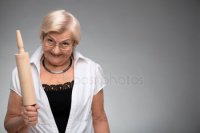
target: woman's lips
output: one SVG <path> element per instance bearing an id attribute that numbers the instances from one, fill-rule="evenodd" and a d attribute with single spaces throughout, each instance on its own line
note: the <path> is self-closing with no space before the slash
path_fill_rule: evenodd
<path id="1" fill-rule="evenodd" d="M 58 58 L 58 57 L 63 56 L 61 54 L 57 55 L 51 53 L 51 56 Z"/>

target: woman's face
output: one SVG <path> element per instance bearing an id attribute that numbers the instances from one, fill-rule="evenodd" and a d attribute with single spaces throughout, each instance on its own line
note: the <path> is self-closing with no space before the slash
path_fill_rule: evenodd
<path id="1" fill-rule="evenodd" d="M 71 32 L 67 31 L 66 31 L 62 33 L 61 34 L 53 32 L 46 35 L 43 40 L 43 48 L 45 60 L 52 65 L 56 66 L 60 66 L 65 65 L 72 54 L 74 45 L 74 40 L 72 40 L 72 37 Z"/>

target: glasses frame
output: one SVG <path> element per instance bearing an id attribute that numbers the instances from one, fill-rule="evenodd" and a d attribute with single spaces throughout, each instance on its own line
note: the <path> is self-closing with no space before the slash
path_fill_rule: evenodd
<path id="1" fill-rule="evenodd" d="M 70 49 L 74 44 L 76 42 L 70 39 L 64 39 L 64 40 L 59 42 L 48 34 L 44 37 L 43 41 L 44 45 L 44 46 L 52 49 L 56 47 L 57 46 L 58 46 L 60 50 L 67 50 Z M 69 42 L 71 43 L 67 42 L 69 43 L 69 45 L 64 47 L 62 45 L 64 44 L 61 44 L 67 41 L 71 41 Z M 51 39 L 52 40 L 52 44 L 51 45 L 49 41 L 51 41 L 47 39 Z"/>

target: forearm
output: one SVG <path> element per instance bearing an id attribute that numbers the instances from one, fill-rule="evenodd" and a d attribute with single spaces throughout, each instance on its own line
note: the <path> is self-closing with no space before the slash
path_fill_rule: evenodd
<path id="1" fill-rule="evenodd" d="M 110 133 L 110 131 L 108 121 L 106 117 L 105 118 L 93 119 L 94 132 L 97 133 Z"/>
<path id="2" fill-rule="evenodd" d="M 24 131 L 28 129 L 28 127 L 29 126 L 25 125 L 25 123 L 21 116 L 17 116 L 15 117 L 9 118 L 5 123 L 5 129 L 6 129 L 8 133 L 16 133 L 20 132 L 21 133 L 26 132 Z"/>

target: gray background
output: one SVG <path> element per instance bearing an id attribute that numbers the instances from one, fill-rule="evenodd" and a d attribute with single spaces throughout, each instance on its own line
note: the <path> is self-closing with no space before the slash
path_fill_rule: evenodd
<path id="1" fill-rule="evenodd" d="M 199 72 L 200 62 L 199 56 L 200 48 L 200 20 L 200 2 L 197 0 L 64 0 L 57 1 L 43 0 L 25 0 L 17 1 L 7 0 L 1 2 L 0 7 L 0 67 L 0 81 L 1 85 L 0 102 L 0 133 L 5 132 L 3 125 L 3 120 L 6 112 L 11 74 L 12 69 L 15 67 L 15 61 L 14 54 L 17 52 L 15 34 L 15 29 L 20 29 L 23 37 L 26 50 L 31 54 L 40 45 L 39 34 L 39 29 L 42 19 L 49 11 L 63 8 L 73 13 L 80 21 L 82 28 L 82 40 L 78 48 L 81 53 L 99 63 L 103 68 L 106 76 L 107 86 L 105 89 L 105 105 L 112 133 L 200 133 L 200 101 L 199 80 L 200 70 Z"/>

